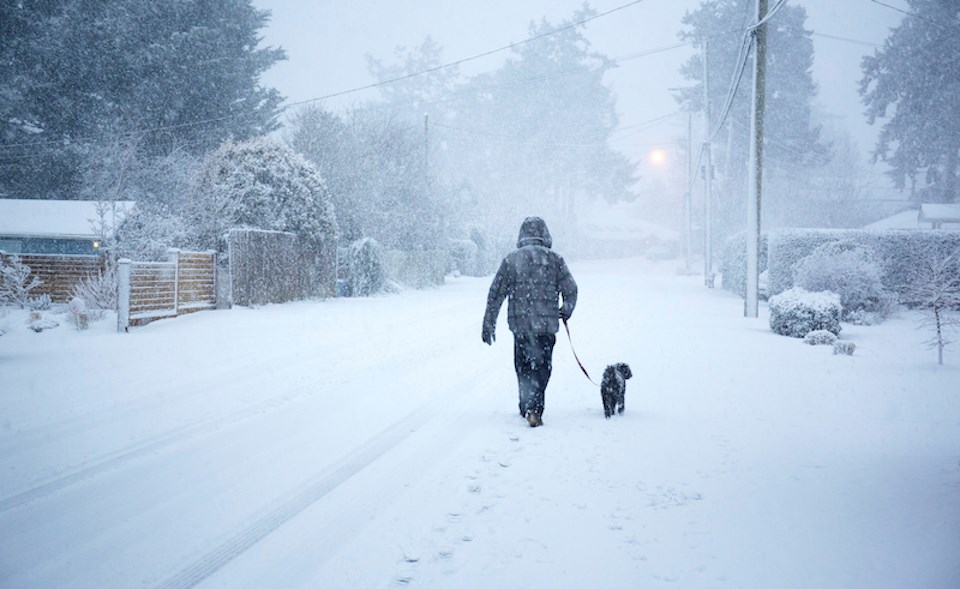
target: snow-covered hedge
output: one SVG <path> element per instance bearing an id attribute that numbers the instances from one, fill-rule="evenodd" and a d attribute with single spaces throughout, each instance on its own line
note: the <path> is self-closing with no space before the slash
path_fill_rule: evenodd
<path id="1" fill-rule="evenodd" d="M 404 286 L 415 288 L 423 288 L 442 285 L 449 264 L 448 259 L 448 253 L 444 251 L 414 251 L 388 250 L 384 253 L 384 261 L 388 276 Z"/>
<path id="2" fill-rule="evenodd" d="M 796 285 L 794 270 L 798 263 L 813 252 L 816 248 L 828 243 L 840 241 L 849 241 L 873 251 L 880 265 L 880 278 L 885 290 L 901 297 L 909 290 L 915 268 L 918 264 L 918 252 L 929 251 L 949 251 L 960 247 L 960 232 L 940 230 L 868 230 L 789 229 L 770 231 L 768 245 L 768 288 L 771 295 L 783 292 Z"/>
<path id="3" fill-rule="evenodd" d="M 722 274 L 722 288 L 739 295 L 744 298 L 746 294 L 746 271 L 747 267 L 746 242 L 746 235 L 743 231 L 730 237 L 725 243 L 720 252 L 719 269 Z M 759 251 L 759 269 L 762 274 L 767 268 L 768 246 L 768 239 L 767 234 L 763 233 L 760 238 Z"/>
<path id="4" fill-rule="evenodd" d="M 796 287 L 769 298 L 770 322 L 771 330 L 779 334 L 799 338 L 803 338 L 813 331 L 824 330 L 838 336 L 841 330 L 840 322 L 841 304 L 839 295 L 829 292 L 810 292 Z"/>

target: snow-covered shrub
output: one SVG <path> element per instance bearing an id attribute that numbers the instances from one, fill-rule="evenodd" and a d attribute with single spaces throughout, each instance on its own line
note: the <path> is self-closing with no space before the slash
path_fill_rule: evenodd
<path id="1" fill-rule="evenodd" d="M 38 333 L 48 329 L 51 329 L 56 327 L 60 324 L 52 318 L 44 317 L 42 313 L 37 311 L 33 311 L 29 315 L 27 322 L 28 328 Z"/>
<path id="2" fill-rule="evenodd" d="M 89 326 L 89 317 L 84 300 L 78 297 L 74 297 L 69 304 L 69 311 L 73 322 L 78 330 L 86 330 Z"/>
<path id="3" fill-rule="evenodd" d="M 834 345 L 838 340 L 837 336 L 829 331 L 825 330 L 815 330 L 806 334 L 803 341 L 809 345 Z"/>
<path id="4" fill-rule="evenodd" d="M 846 321 L 861 324 L 873 324 L 889 314 L 893 306 L 893 298 L 884 290 L 881 280 L 881 267 L 874 253 L 866 248 L 850 240 L 840 240 L 818 246 L 814 251 L 796 264 L 793 274 L 796 286 L 812 292 L 830 291 L 839 295 L 842 307 L 841 318 Z"/>
<path id="5" fill-rule="evenodd" d="M 838 336 L 841 330 L 840 321 L 841 306 L 839 294 L 827 292 L 810 292 L 796 287 L 769 298 L 770 322 L 771 330 L 780 335 L 802 338 L 812 331 L 825 330 Z"/>
<path id="6" fill-rule="evenodd" d="M 475 242 L 471 240 L 451 240 L 449 251 L 450 266 L 449 270 L 453 275 L 476 276 L 480 275 L 478 271 L 479 262 L 478 257 L 478 248 Z"/>
<path id="7" fill-rule="evenodd" d="M 386 291 L 388 282 L 383 260 L 383 253 L 378 243 L 370 238 L 365 238 L 352 243 L 349 254 L 349 271 L 350 291 L 353 296 L 368 296 Z"/>
<path id="8" fill-rule="evenodd" d="M 44 283 L 37 276 L 31 276 L 31 269 L 28 265 L 24 264 L 19 256 L 11 256 L 6 260 L 0 256 L 0 304 L 10 304 L 25 308 L 29 305 L 32 290 Z"/>
<path id="9" fill-rule="evenodd" d="M 836 341 L 833 347 L 833 351 L 834 355 L 853 355 L 856 348 L 855 342 L 845 341 Z"/>
<path id="10" fill-rule="evenodd" d="M 71 290 L 71 299 L 80 299 L 84 302 L 87 313 L 92 319 L 98 320 L 102 318 L 105 311 L 117 309 L 118 303 L 117 299 L 118 277 L 116 265 L 110 262 L 104 270 L 82 278 Z"/>
<path id="11" fill-rule="evenodd" d="M 53 305 L 50 295 L 46 294 L 41 294 L 30 298 L 28 304 L 28 308 L 33 311 L 46 311 L 51 309 Z"/>

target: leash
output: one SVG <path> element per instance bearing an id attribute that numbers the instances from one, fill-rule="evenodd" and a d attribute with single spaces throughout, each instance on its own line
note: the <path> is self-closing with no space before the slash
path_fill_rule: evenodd
<path id="1" fill-rule="evenodd" d="M 591 378 L 583 364 L 577 355 L 573 345 L 572 339 L 566 317 L 561 319 L 567 334 L 574 357 L 578 364 L 581 370 L 591 383 L 595 386 L 600 386 Z"/>

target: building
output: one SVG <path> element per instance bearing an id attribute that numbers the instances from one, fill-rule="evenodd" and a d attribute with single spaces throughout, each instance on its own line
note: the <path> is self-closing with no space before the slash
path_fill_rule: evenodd
<path id="1" fill-rule="evenodd" d="M 50 254 L 83 255 L 97 254 L 105 237 L 109 238 L 122 219 L 132 210 L 134 203 L 130 201 L 118 201 L 114 202 L 16 199 L 0 199 L 0 252 L 8 254 Z"/>

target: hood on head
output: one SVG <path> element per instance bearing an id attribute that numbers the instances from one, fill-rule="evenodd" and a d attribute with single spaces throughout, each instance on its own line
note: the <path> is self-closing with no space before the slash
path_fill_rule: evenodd
<path id="1" fill-rule="evenodd" d="M 540 245 L 548 248 L 552 248 L 552 239 L 546 224 L 542 218 L 538 217 L 527 217 L 523 222 L 520 228 L 517 246 L 518 248 L 527 245 Z"/>

